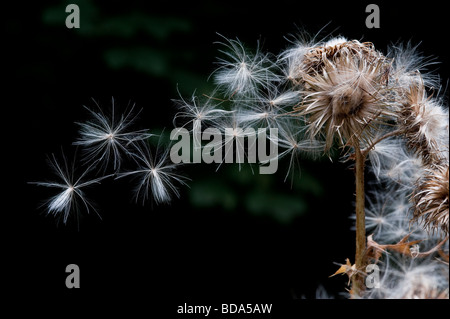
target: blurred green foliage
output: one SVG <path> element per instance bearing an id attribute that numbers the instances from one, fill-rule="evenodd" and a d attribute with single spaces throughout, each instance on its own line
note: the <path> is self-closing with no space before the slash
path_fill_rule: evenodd
<path id="1" fill-rule="evenodd" d="M 82 11 L 80 15 L 80 23 L 81 27 L 75 30 L 82 36 L 97 37 L 122 37 L 126 38 L 135 36 L 140 32 L 145 32 L 148 36 L 163 40 L 169 37 L 172 32 L 189 32 L 191 29 L 190 21 L 168 16 L 154 16 L 138 11 L 132 11 L 123 15 L 115 16 L 109 16 L 105 14 L 105 10 L 99 10 L 93 1 L 87 0 L 67 0 L 58 5 L 52 6 L 46 9 L 43 13 L 43 22 L 50 25 L 63 25 L 68 13 L 65 12 L 65 7 L 69 4 L 73 3 L 78 5 Z"/>
<path id="2" fill-rule="evenodd" d="M 80 9 L 80 28 L 73 30 L 82 37 L 105 39 L 111 39 L 110 45 L 104 48 L 103 59 L 107 66 L 116 70 L 126 68 L 145 73 L 153 77 L 164 77 L 175 85 L 181 82 L 180 92 L 187 94 L 192 93 L 196 88 L 206 92 L 210 90 L 210 84 L 206 80 L 209 74 L 197 74 L 191 71 L 190 63 L 195 54 L 192 48 L 185 47 L 182 51 L 174 48 L 171 42 L 173 35 L 184 34 L 192 31 L 192 21 L 168 14 L 158 14 L 138 11 L 134 9 L 126 12 L 108 14 L 107 10 L 100 10 L 92 0 L 79 0 L 77 1 L 64 1 L 58 5 L 52 6 L 43 11 L 42 18 L 44 24 L 58 26 L 64 25 L 67 14 L 64 9 L 70 2 L 78 5 Z M 120 46 L 113 43 L 121 43 Z"/>
<path id="3" fill-rule="evenodd" d="M 259 175 L 257 166 L 252 167 L 248 164 L 243 164 L 239 170 L 238 164 L 228 165 L 223 164 L 219 169 L 215 178 L 207 177 L 196 179 L 191 183 L 191 189 L 189 193 L 192 204 L 198 207 L 218 207 L 225 210 L 234 210 L 239 207 L 256 216 L 263 216 L 271 218 L 282 224 L 289 224 L 296 218 L 308 212 L 312 202 L 322 195 L 324 191 L 319 181 L 304 171 L 302 178 L 292 183 L 292 189 L 288 182 L 280 185 L 281 179 L 279 175 Z M 285 174 L 284 167 L 278 174 Z"/>

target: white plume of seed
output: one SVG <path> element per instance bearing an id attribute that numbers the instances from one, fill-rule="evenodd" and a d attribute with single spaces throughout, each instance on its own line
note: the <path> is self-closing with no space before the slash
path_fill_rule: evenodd
<path id="1" fill-rule="evenodd" d="M 375 289 L 366 290 L 364 297 L 370 299 L 438 299 L 442 298 L 449 299 L 448 284 L 448 266 L 436 260 L 430 258 L 422 259 L 406 258 L 396 253 L 394 254 L 386 254 L 383 263 L 379 263 L 380 270 L 379 287 Z"/>
<path id="2" fill-rule="evenodd" d="M 102 166 L 107 167 L 110 160 L 113 162 L 113 170 L 119 170 L 123 154 L 128 154 L 129 146 L 134 142 L 146 139 L 153 135 L 144 130 L 132 131 L 130 129 L 136 118 L 139 113 L 133 114 L 134 104 L 130 110 L 124 113 L 119 118 L 115 112 L 114 97 L 112 100 L 112 110 L 110 115 L 106 115 L 95 101 L 98 111 L 92 110 L 86 107 L 92 118 L 84 123 L 76 123 L 80 126 L 79 137 L 73 144 L 82 147 L 85 162 L 91 162 L 96 161 L 100 162 Z"/>
<path id="3" fill-rule="evenodd" d="M 87 180 L 86 175 L 92 170 L 92 165 L 83 171 L 80 175 L 76 175 L 76 170 L 74 165 L 69 166 L 65 156 L 62 154 L 63 160 L 61 164 L 53 153 L 50 159 L 49 157 L 49 164 L 53 172 L 59 180 L 51 182 L 31 182 L 31 184 L 58 189 L 59 193 L 50 198 L 44 205 L 46 207 L 47 213 L 59 218 L 62 218 L 64 224 L 66 224 L 69 216 L 73 212 L 78 213 L 82 207 L 89 213 L 90 209 L 92 209 L 98 214 L 93 206 L 86 197 L 82 189 L 90 185 L 100 183 L 100 181 L 112 175 L 109 175 Z"/>
<path id="4" fill-rule="evenodd" d="M 273 70 L 274 64 L 270 59 L 268 55 L 261 52 L 258 45 L 255 54 L 248 54 L 243 45 L 238 39 L 234 40 L 225 38 L 225 42 L 217 42 L 224 45 L 226 50 L 218 50 L 225 55 L 225 58 L 220 58 L 218 62 L 219 67 L 213 72 L 215 82 L 225 93 L 229 97 L 247 95 L 253 96 L 259 87 L 266 87 L 271 85 L 271 83 L 276 82 L 279 78 Z"/>
<path id="5" fill-rule="evenodd" d="M 305 157 L 316 158 L 324 154 L 325 146 L 325 142 L 313 139 L 305 138 L 304 128 L 294 125 L 299 121 L 291 122 L 282 122 L 278 127 L 278 141 L 278 147 L 282 149 L 281 153 L 278 154 L 277 158 L 271 160 L 279 160 L 289 155 L 290 153 L 288 170 L 285 178 L 285 182 L 291 171 L 294 175 L 295 166 L 299 166 L 299 160 L 302 156 Z"/>
<path id="6" fill-rule="evenodd" d="M 220 119 L 231 114 L 231 111 L 220 108 L 220 104 L 224 101 L 218 101 L 208 97 L 202 100 L 194 93 L 188 101 L 180 96 L 180 99 L 175 101 L 179 111 L 175 114 L 173 122 L 176 127 L 177 122 L 181 122 L 183 128 L 192 124 L 192 131 L 199 128 L 194 126 L 200 123 L 203 125 L 215 127 Z"/>
<path id="7" fill-rule="evenodd" d="M 438 64 L 433 57 L 423 57 L 418 50 L 419 45 L 413 45 L 410 41 L 406 44 L 399 43 L 393 44 L 388 47 L 386 56 L 392 60 L 392 65 L 390 77 L 391 86 L 393 85 L 406 89 L 412 84 L 418 85 L 422 81 L 426 87 L 433 88 L 438 88 L 440 80 L 438 76 L 434 73 L 430 72 L 429 68 L 434 65 Z"/>
<path id="8" fill-rule="evenodd" d="M 118 174 L 117 178 L 132 176 L 136 176 L 137 182 L 134 192 L 136 201 L 141 200 L 143 205 L 149 198 L 153 198 L 156 204 L 167 203 L 171 201 L 173 195 L 180 198 L 180 194 L 176 184 L 185 185 L 187 186 L 186 181 L 188 179 L 180 175 L 175 172 L 178 165 L 171 162 L 169 156 L 170 152 L 170 148 L 163 150 L 160 149 L 160 140 L 158 146 L 154 155 L 147 143 L 138 143 L 134 145 L 135 150 L 132 155 L 138 166 L 136 169 Z"/>

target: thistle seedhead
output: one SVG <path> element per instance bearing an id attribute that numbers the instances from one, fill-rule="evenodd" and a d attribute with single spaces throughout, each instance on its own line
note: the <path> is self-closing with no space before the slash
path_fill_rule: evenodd
<path id="1" fill-rule="evenodd" d="M 425 228 L 434 232 L 440 230 L 447 235 L 449 232 L 449 168 L 448 164 L 426 169 L 426 173 L 424 177 L 418 181 L 417 186 L 412 196 L 412 200 L 414 204 L 414 209 L 412 222 L 422 220 Z"/>
<path id="2" fill-rule="evenodd" d="M 418 83 L 412 83 L 404 95 L 404 101 L 398 115 L 399 119 L 398 122 L 404 133 L 408 148 L 417 154 L 422 158 L 424 165 L 439 165 L 443 162 L 448 161 L 448 156 L 444 155 L 448 150 L 448 112 L 441 107 L 437 101 L 427 97 L 426 91 L 422 81 Z"/>
<path id="3" fill-rule="evenodd" d="M 311 48 L 303 55 L 302 63 L 298 65 L 297 71 L 295 76 L 301 84 L 305 75 L 315 76 L 318 72 L 320 74 L 326 68 L 330 61 L 335 62 L 337 66 L 340 61 L 351 59 L 354 60 L 365 61 L 370 64 L 374 64 L 383 61 L 387 62 L 387 60 L 382 54 L 375 50 L 373 43 L 367 42 L 361 43 L 357 40 L 349 41 L 342 37 L 333 39 L 322 45 Z"/>
<path id="4" fill-rule="evenodd" d="M 324 129 L 326 138 L 326 150 L 330 149 L 336 136 L 342 145 L 350 144 L 355 145 L 361 141 L 370 144 L 371 136 L 371 129 L 383 118 L 393 115 L 384 101 L 384 92 L 389 69 L 389 65 L 384 57 L 373 49 L 372 45 L 367 43 L 361 44 L 356 41 L 351 41 L 328 46 L 324 46 L 316 48 L 305 55 L 302 67 L 299 71 L 300 80 L 304 88 L 303 92 L 305 96 L 302 104 L 294 109 L 301 115 L 306 116 L 309 123 L 309 132 L 313 138 Z"/>

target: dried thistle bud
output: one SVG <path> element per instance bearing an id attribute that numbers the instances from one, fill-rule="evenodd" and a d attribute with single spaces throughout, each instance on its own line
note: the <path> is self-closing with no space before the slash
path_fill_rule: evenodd
<path id="1" fill-rule="evenodd" d="M 448 164 L 445 166 L 439 166 L 426 169 L 426 173 L 425 177 L 418 181 L 417 186 L 412 196 L 412 200 L 414 205 L 414 210 L 412 222 L 422 219 L 425 229 L 435 231 L 441 229 L 447 236 L 449 232 L 449 168 Z"/>
<path id="2" fill-rule="evenodd" d="M 389 72 L 389 65 L 386 58 L 373 49 L 373 45 L 369 43 L 362 44 L 357 41 L 349 41 L 330 46 L 319 47 L 311 50 L 305 55 L 300 74 L 302 78 L 303 90 L 305 97 L 302 104 L 294 109 L 301 115 L 306 116 L 309 123 L 309 132 L 313 138 L 324 129 L 326 138 L 326 150 L 330 149 L 337 135 L 339 142 L 343 145 L 350 143 L 354 145 L 364 142 L 369 144 L 371 139 L 370 129 L 387 115 L 392 115 L 384 101 L 384 93 Z"/>
<path id="3" fill-rule="evenodd" d="M 297 77 L 301 79 L 306 74 L 312 76 L 318 73 L 321 73 L 324 68 L 326 68 L 327 61 L 336 61 L 350 59 L 356 59 L 370 63 L 377 63 L 381 60 L 386 60 L 386 58 L 380 53 L 374 49 L 374 45 L 370 42 L 361 43 L 357 40 L 347 41 L 337 39 L 339 40 L 330 41 L 321 46 L 319 46 L 312 48 L 304 55 L 303 60 L 298 69 Z"/>
<path id="4" fill-rule="evenodd" d="M 399 125 L 403 130 L 408 148 L 412 150 L 422 158 L 424 165 L 438 165 L 445 160 L 445 156 L 444 152 L 448 151 L 448 113 L 434 100 L 427 96 L 423 82 L 412 83 L 409 88 L 404 94 L 404 101 L 399 112 Z"/>

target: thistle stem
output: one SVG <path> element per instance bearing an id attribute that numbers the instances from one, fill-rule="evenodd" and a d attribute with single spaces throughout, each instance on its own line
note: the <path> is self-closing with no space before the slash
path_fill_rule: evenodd
<path id="1" fill-rule="evenodd" d="M 358 146 L 355 146 L 355 160 L 356 164 L 355 171 L 356 193 L 356 243 L 355 266 L 358 271 L 352 278 L 352 293 L 353 297 L 359 297 L 364 290 L 364 277 L 360 271 L 364 271 L 366 265 L 365 254 L 366 245 L 365 222 L 365 204 L 364 181 L 364 177 L 365 155 Z"/>

